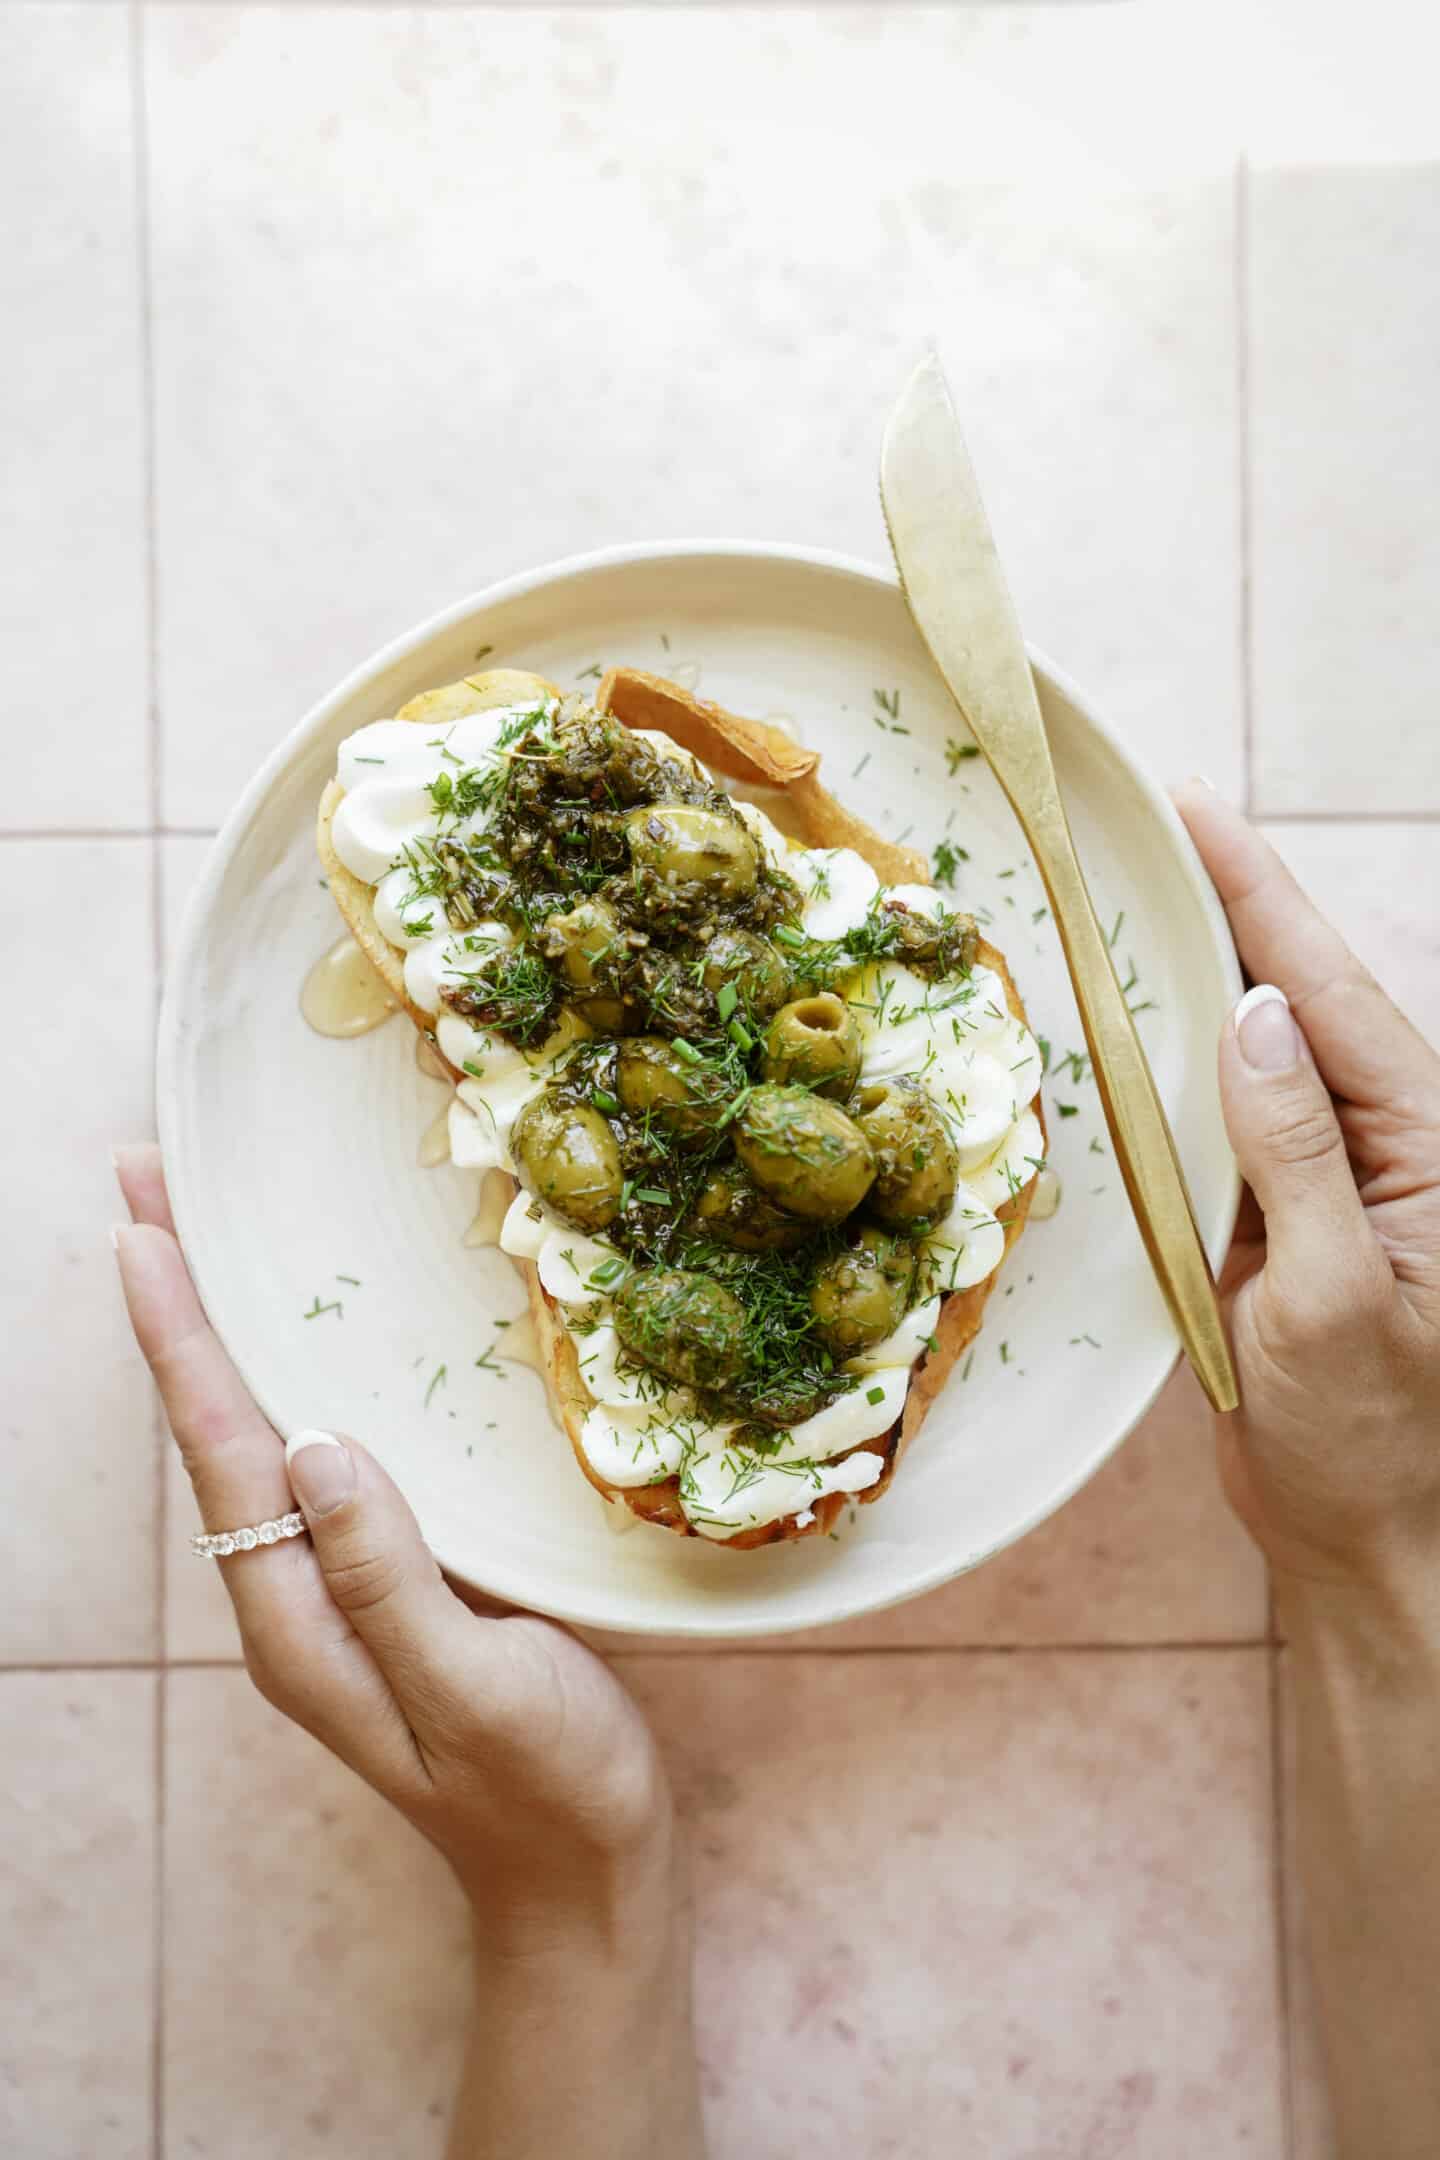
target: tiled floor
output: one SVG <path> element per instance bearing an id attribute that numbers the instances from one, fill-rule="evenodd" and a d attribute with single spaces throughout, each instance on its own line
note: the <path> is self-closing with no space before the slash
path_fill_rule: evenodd
<path id="1" fill-rule="evenodd" d="M 160 1444 L 109 1271 L 107 1141 L 150 1127 L 149 1047 L 163 942 L 214 826 L 264 747 L 346 666 L 412 617 L 502 570 L 614 538 L 701 531 L 796 536 L 879 555 L 873 467 L 878 418 L 920 334 L 938 329 L 956 375 L 1027 624 L 1163 774 L 1199 767 L 1258 811 L 1296 867 L 1431 1034 L 1440 1035 L 1440 763 L 1428 705 L 1436 669 L 1433 385 L 1440 342 L 1440 136 L 1421 65 L 1395 65 L 1412 9 L 1294 0 L 1193 10 L 1132 5 L 498 6 L 0 0 L 0 171 L 19 206 L 0 256 L 8 476 L 0 664 L 27 744 L 0 809 L 7 1012 L 35 1004 L 27 930 L 72 964 L 2 1063 L 11 1221 L 0 1273 L 6 1416 L 0 1626 L 0 2147 L 24 2160 L 326 2153 L 418 2160 L 437 2151 L 462 2012 L 462 1914 L 431 1855 L 247 1689 L 217 1583 L 182 1552 L 190 1503 Z M 720 2160 L 812 2154 L 1324 2160 L 1324 2104 L 1296 1944 L 1263 1575 L 1214 1493 L 1204 1416 L 1179 1379 L 1139 1435 L 1062 1516 L 979 1575 L 876 1621 L 742 1655 L 621 1654 L 670 1751 L 700 1855 L 702 2047 Z"/>

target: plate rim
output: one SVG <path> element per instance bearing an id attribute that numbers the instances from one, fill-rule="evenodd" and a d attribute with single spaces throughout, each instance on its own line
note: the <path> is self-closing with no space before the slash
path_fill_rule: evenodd
<path id="1" fill-rule="evenodd" d="M 186 902 L 165 980 L 157 1026 L 155 1065 L 156 1120 L 176 1234 L 208 1318 L 203 1266 L 197 1264 L 185 1234 L 191 1198 L 179 1136 L 180 1069 L 185 1033 L 178 987 L 193 976 L 215 895 L 242 840 L 278 779 L 315 734 L 372 679 L 469 617 L 587 573 L 659 563 L 721 558 L 783 563 L 840 574 L 890 591 L 903 592 L 895 566 L 809 543 L 735 538 L 681 538 L 625 542 L 570 554 L 499 579 L 457 599 L 386 640 L 308 708 L 262 760 L 214 834 L 204 865 Z M 457 1579 L 569 1624 L 620 1634 L 691 1640 L 725 1641 L 785 1634 L 861 1619 L 927 1594 L 1002 1553 L 1063 1508 L 1110 1460 L 1153 1407 L 1181 1359 L 1177 1350 L 1127 1423 L 1040 1507 L 1019 1521 L 1004 1540 L 979 1554 L 941 1563 L 904 1588 L 871 1595 L 822 1621 L 730 1612 L 721 1628 L 699 1619 L 603 1618 L 495 1582 L 481 1583 L 437 1551 L 438 1560 Z M 1203 917 L 1235 1001 L 1244 980 L 1227 917 L 1192 840 L 1168 794 L 1069 675 L 1026 639 L 1027 656 L 1036 675 L 1066 699 L 1121 763 L 1167 831 Z M 1202 1242 L 1217 1273 L 1238 1217 L 1242 1180 L 1233 1158 L 1214 1234 Z M 254 1391 L 245 1360 L 220 1336 L 247 1389 Z"/>

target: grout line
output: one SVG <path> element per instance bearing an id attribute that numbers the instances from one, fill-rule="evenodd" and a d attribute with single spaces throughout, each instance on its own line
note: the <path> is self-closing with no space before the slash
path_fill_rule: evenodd
<path id="1" fill-rule="evenodd" d="M 144 503 L 144 640 L 146 661 L 152 995 L 152 1030 L 158 1026 L 164 955 L 162 752 L 159 705 L 158 634 L 158 557 L 156 507 L 156 420 L 148 115 L 145 79 L 145 26 L 141 0 L 129 0 L 127 30 L 129 64 L 141 394 L 140 428 Z M 152 1918 L 153 1993 L 150 2062 L 152 2160 L 164 2157 L 166 1864 L 168 1683 L 163 1661 L 156 1671 L 154 1715 L 154 1898 Z M 152 1475 L 154 1480 L 154 1641 L 162 1659 L 166 1641 L 167 1486 L 163 1428 L 158 1399 L 151 1406 Z"/>
<path id="2" fill-rule="evenodd" d="M 1288 1874 L 1286 1848 L 1287 1813 L 1283 1711 L 1279 1644 L 1273 1644 L 1269 1651 L 1269 1704 L 1271 1725 L 1272 1861 L 1276 1970 L 1275 1981 L 1280 2048 L 1281 2096 L 1285 2160 L 1296 2160 L 1296 2112 L 1288 1931 Z"/>
<path id="3" fill-rule="evenodd" d="M 1243 804 L 1247 814 L 1254 815 L 1255 779 L 1254 620 L 1253 593 L 1253 515 L 1250 332 L 1250 180 L 1248 160 L 1243 150 L 1236 163 L 1234 249 L 1235 373 L 1237 416 L 1239 587 L 1239 621 L 1243 779 Z"/>
<path id="4" fill-rule="evenodd" d="M 0 843 L 21 842 L 154 840 L 157 836 L 153 827 L 40 828 L 0 831 Z"/>
<path id="5" fill-rule="evenodd" d="M 1429 825 L 1440 823 L 1440 810 L 1373 811 L 1361 810 L 1340 811 L 1314 810 L 1270 811 L 1262 808 L 1253 813 L 1256 824 L 1265 825 L 1302 826 L 1310 824 L 1342 826 L 1394 826 Z"/>
<path id="6" fill-rule="evenodd" d="M 11 841 L 51 841 L 186 838 L 214 838 L 220 829 L 215 826 L 169 826 L 161 824 L 131 827 L 35 828 L 0 830 L 0 843 Z"/>
<path id="7" fill-rule="evenodd" d="M 1101 1642 L 967 1643 L 963 1644 L 923 1643 L 824 1646 L 718 1642 L 696 1651 L 645 1645 L 636 1637 L 636 1648 L 628 1649 L 623 1641 L 604 1644 L 604 1654 L 617 1657 L 636 1656 L 677 1658 L 763 1656 L 775 1658 L 813 1656 L 840 1658 L 901 1657 L 919 1654 L 960 1658 L 970 1656 L 1143 1655 L 1157 1653 L 1221 1653 L 1266 1651 L 1271 1646 L 1262 1638 L 1247 1637 L 1230 1640 L 1198 1640 L 1166 1639 L 1143 1642 Z"/>
<path id="8" fill-rule="evenodd" d="M 1161 1640 L 1150 1642 L 1044 1642 L 1020 1644 L 969 1643 L 965 1644 L 921 1643 L 836 1646 L 754 1644 L 718 1642 L 699 1649 L 682 1650 L 649 1645 L 636 1636 L 633 1648 L 621 1643 L 604 1645 L 602 1655 L 682 1658 L 759 1656 L 770 1657 L 903 1657 L 917 1654 L 958 1658 L 971 1656 L 1084 1655 L 1208 1654 L 1251 1653 L 1273 1648 L 1266 1640 L 1250 1637 L 1219 1641 Z M 238 1653 L 233 1657 L 177 1657 L 146 1660 L 21 1662 L 0 1664 L 0 1675 L 140 1672 L 244 1671 L 244 1660 Z"/>
<path id="9" fill-rule="evenodd" d="M 132 123 L 137 289 L 139 312 L 141 399 L 140 427 L 145 527 L 143 539 L 147 684 L 147 729 L 150 832 L 163 829 L 161 739 L 158 687 L 158 558 L 156 504 L 156 411 L 148 112 L 145 79 L 145 28 L 141 0 L 129 0 L 128 35 Z"/>
<path id="10" fill-rule="evenodd" d="M 168 1691 L 166 1671 L 162 1664 L 156 1671 L 154 1717 L 154 1890 L 152 1922 L 153 1997 L 150 2060 L 153 2160 L 164 2160 L 165 1980 L 167 1817 L 167 1749 Z M 163 1611 L 163 1576 L 161 1572 L 161 1602 Z"/>

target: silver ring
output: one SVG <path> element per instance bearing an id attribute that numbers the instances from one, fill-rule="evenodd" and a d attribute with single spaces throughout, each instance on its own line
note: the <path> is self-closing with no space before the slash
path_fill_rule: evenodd
<path id="1" fill-rule="evenodd" d="M 305 1534 L 307 1527 L 302 1513 L 296 1511 L 279 1518 L 270 1519 L 256 1525 L 218 1533 L 192 1535 L 191 1550 L 197 1557 L 225 1558 L 237 1552 L 245 1552 Z"/>

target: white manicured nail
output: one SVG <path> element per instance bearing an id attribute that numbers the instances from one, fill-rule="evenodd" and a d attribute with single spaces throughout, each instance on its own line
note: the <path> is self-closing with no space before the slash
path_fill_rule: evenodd
<path id="1" fill-rule="evenodd" d="M 324 1516 L 347 1500 L 355 1490 L 355 1465 L 343 1443 L 334 1436 L 318 1429 L 303 1429 L 292 1436 L 285 1449 L 292 1490 L 308 1516 Z"/>
<path id="2" fill-rule="evenodd" d="M 1273 984 L 1263 983 L 1255 986 L 1244 995 L 1235 1008 L 1234 1022 L 1241 1051 L 1247 1063 L 1257 1070 L 1270 1072 L 1286 1070 L 1295 1063 L 1299 1052 L 1299 1032 L 1291 1014 L 1288 1000 L 1282 990 Z"/>

